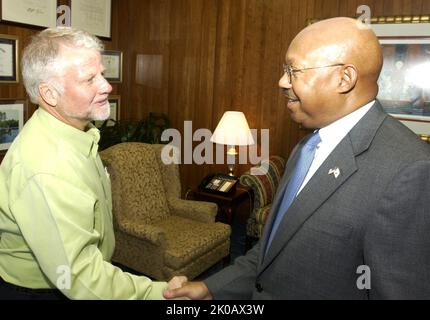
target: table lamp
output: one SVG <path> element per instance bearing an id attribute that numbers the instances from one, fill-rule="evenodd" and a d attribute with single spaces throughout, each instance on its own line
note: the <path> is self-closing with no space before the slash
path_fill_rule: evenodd
<path id="1" fill-rule="evenodd" d="M 235 146 L 245 146 L 254 144 L 254 140 L 247 121 L 243 112 L 228 111 L 225 112 L 217 126 L 211 138 L 211 141 L 217 144 L 227 145 L 227 155 L 228 175 L 234 176 L 233 171 L 234 173 L 235 159 L 237 154 Z"/>

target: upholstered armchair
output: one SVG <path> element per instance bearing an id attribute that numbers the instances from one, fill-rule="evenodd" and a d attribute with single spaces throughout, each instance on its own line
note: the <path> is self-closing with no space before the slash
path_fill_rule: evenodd
<path id="1" fill-rule="evenodd" d="M 138 143 L 121 143 L 113 146 L 99 153 L 110 175 L 112 186 L 114 226 L 116 247 L 112 260 L 157 280 L 168 280 L 175 275 L 185 275 L 192 280 L 197 276 L 229 254 L 230 236 L 230 226 L 215 221 L 217 206 L 213 203 L 185 200 L 181 200 L 181 189 L 179 173 L 179 168 L 177 164 L 164 164 L 161 158 L 162 150 L 167 145 L 162 145 Z"/>
<path id="2" fill-rule="evenodd" d="M 282 157 L 276 156 L 272 156 L 267 160 L 263 161 L 261 165 L 268 169 L 266 174 L 260 167 L 255 167 L 252 169 L 265 174 L 253 175 L 248 171 L 243 174 L 240 178 L 240 183 L 251 188 L 253 190 L 254 198 L 254 202 L 253 209 L 247 222 L 247 229 L 246 233 L 249 240 L 254 239 L 259 239 L 261 236 L 271 208 L 272 202 L 280 181 L 283 175 L 286 161 Z"/>

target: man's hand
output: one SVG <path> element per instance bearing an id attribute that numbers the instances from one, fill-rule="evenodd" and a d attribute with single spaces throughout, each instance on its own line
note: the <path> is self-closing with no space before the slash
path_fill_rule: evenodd
<path id="1" fill-rule="evenodd" d="M 166 299 L 171 299 L 186 298 L 196 300 L 209 300 L 213 298 L 206 285 L 202 282 L 188 282 L 186 277 L 173 277 L 168 284 L 167 288 L 163 294 Z"/>
<path id="2" fill-rule="evenodd" d="M 182 287 L 182 285 L 188 281 L 187 277 L 183 276 L 174 276 L 167 284 L 167 286 L 163 294 L 166 299 L 166 291 L 171 291 Z M 180 296 L 171 298 L 173 300 L 190 300 L 189 298 L 185 297 L 178 297 Z"/>
<path id="3" fill-rule="evenodd" d="M 188 282 L 188 280 L 186 276 L 175 276 L 168 282 L 168 286 L 167 286 L 166 290 L 173 290 L 179 288 L 181 288 L 184 283 Z"/>

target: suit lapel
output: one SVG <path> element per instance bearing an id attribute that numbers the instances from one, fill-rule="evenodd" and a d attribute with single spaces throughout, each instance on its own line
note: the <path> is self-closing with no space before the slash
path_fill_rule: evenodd
<path id="1" fill-rule="evenodd" d="M 263 268 L 269 264 L 273 260 L 283 247 L 294 235 L 308 218 L 312 216 L 317 209 L 357 170 L 355 159 L 349 139 L 344 139 L 341 143 L 318 170 L 292 204 L 285 215 L 279 226 L 278 231 L 273 240 L 265 258 L 264 257 Z M 333 175 L 329 175 L 329 170 L 337 167 L 341 171 L 337 179 Z"/>
<path id="2" fill-rule="evenodd" d="M 264 258 L 265 247 L 267 243 L 271 228 L 281 201 L 284 191 L 290 175 L 283 181 L 282 192 L 279 192 L 273 204 L 272 212 L 263 236 L 260 257 L 261 264 L 260 273 L 266 268 L 280 252 L 283 248 L 300 228 L 317 210 L 346 180 L 358 170 L 355 158 L 364 151 L 368 149 L 375 135 L 377 130 L 387 115 L 383 111 L 381 106 L 377 102 L 340 143 L 321 166 L 314 175 L 292 204 L 286 213 L 284 218 L 281 223 L 269 249 L 266 256 Z M 329 174 L 330 170 L 335 168 L 339 168 L 340 174 L 336 179 L 334 174 Z"/>

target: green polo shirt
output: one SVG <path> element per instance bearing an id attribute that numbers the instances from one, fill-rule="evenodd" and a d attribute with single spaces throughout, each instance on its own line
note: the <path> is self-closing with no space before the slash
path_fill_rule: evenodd
<path id="1" fill-rule="evenodd" d="M 115 244 L 112 217 L 112 205 L 109 175 L 105 169 L 98 154 L 99 130 L 90 124 L 86 132 L 74 128 L 60 121 L 40 107 L 27 123 L 8 151 L 0 167 L 0 276 L 9 283 L 29 288 L 58 288 L 70 299 L 162 299 L 162 292 L 166 286 L 165 282 L 153 282 L 148 278 L 135 276 L 124 272 L 110 263 Z"/>

